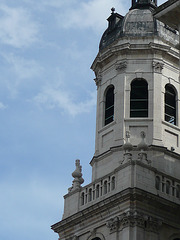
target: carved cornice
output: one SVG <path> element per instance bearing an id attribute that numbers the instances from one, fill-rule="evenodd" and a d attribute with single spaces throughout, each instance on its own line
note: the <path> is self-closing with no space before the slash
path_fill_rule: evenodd
<path id="1" fill-rule="evenodd" d="M 120 231 L 127 227 L 137 227 L 135 226 L 142 228 L 147 231 L 151 232 L 158 233 L 159 229 L 162 224 L 162 220 L 160 218 L 156 218 L 149 215 L 132 210 L 129 210 L 121 215 L 110 219 L 106 224 L 110 231 L 110 233 L 120 230 Z"/>
<path id="2" fill-rule="evenodd" d="M 160 51 L 172 56 L 173 57 L 177 60 L 179 59 L 179 55 L 178 51 L 176 51 L 169 46 L 166 46 L 164 45 L 151 42 L 147 44 L 132 44 L 129 42 L 118 45 L 112 46 L 111 46 L 105 51 L 99 52 L 92 65 L 91 68 L 93 71 L 97 71 L 97 70 L 100 66 L 100 70 L 101 69 L 103 65 L 101 64 L 106 64 L 108 58 L 109 59 L 110 57 L 114 57 L 116 53 L 117 54 L 119 55 L 122 53 L 129 51 L 133 51 L 132 53 L 135 51 L 150 51 L 151 53 L 154 52 Z"/>

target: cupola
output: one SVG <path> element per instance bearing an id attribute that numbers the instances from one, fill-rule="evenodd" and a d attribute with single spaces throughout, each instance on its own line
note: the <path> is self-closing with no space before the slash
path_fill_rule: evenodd
<path id="1" fill-rule="evenodd" d="M 157 0 L 132 0 L 132 5 L 131 9 L 141 9 L 152 8 L 156 8 L 157 6 Z"/>

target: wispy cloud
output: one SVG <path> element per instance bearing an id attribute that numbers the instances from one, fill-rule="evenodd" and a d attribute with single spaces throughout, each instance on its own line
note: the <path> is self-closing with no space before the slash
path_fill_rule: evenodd
<path id="1" fill-rule="evenodd" d="M 96 103 L 96 92 L 91 93 L 89 97 L 90 98 L 85 101 L 79 101 L 81 102 L 75 101 L 75 100 L 72 94 L 72 93 L 62 90 L 59 86 L 59 88 L 48 87 L 44 87 L 44 89 L 34 98 L 34 102 L 39 105 L 41 106 L 45 106 L 48 108 L 60 108 L 64 112 L 74 116 L 78 115 L 78 114 L 90 112 L 95 105 Z"/>
<path id="2" fill-rule="evenodd" d="M 11 97 L 15 98 L 18 94 L 20 89 L 26 89 L 27 87 L 32 88 L 36 85 L 38 86 L 37 78 L 41 75 L 43 71 L 43 67 L 36 61 L 32 59 L 27 59 L 24 57 L 16 55 L 12 53 L 1 53 L 1 56 L 5 61 L 7 71 L 6 76 L 7 76 L 1 84 L 3 84 L 6 88 Z"/>
<path id="3" fill-rule="evenodd" d="M 11 53 L 12 54 L 2 54 L 2 55 L 6 61 L 9 65 L 12 71 L 16 74 L 17 78 L 15 79 L 25 79 L 32 78 L 37 76 L 41 73 L 42 69 L 42 68 L 35 60 L 27 59 L 23 57 L 17 56 Z"/>
<path id="4" fill-rule="evenodd" d="M 1 101 L 0 104 L 0 110 L 6 109 L 8 107 L 2 103 Z"/>
<path id="5" fill-rule="evenodd" d="M 0 16 L 1 14 L 0 21 L 0 39 L 1 43 L 5 44 L 10 45 L 17 48 L 26 47 L 27 47 L 36 41 L 37 41 L 38 30 L 38 26 L 37 22 L 33 21 L 29 11 L 26 9 L 20 8 L 15 8 L 9 7 L 3 4 L 0 4 Z"/>
<path id="6" fill-rule="evenodd" d="M 83 2 L 85 1 L 80 2 L 76 1 L 76 6 L 75 4 L 73 8 L 68 8 L 63 11 L 63 13 L 58 16 L 60 26 L 66 28 L 91 28 L 96 31 L 96 30 L 100 30 L 104 29 L 106 22 L 103 20 L 106 19 L 110 14 L 110 9 L 114 6 L 118 6 L 117 12 L 119 8 L 122 11 L 119 13 L 123 14 L 126 12 L 124 6 L 123 1 L 115 0 L 110 1 L 98 0 L 90 0 L 90 1 Z"/>

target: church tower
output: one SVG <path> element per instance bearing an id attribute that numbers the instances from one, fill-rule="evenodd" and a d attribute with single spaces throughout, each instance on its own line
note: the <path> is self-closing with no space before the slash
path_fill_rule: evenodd
<path id="1" fill-rule="evenodd" d="M 108 27 L 100 39 L 99 51 L 91 67 L 95 74 L 95 82 L 97 86 L 97 105 L 95 153 L 90 163 L 92 168 L 92 182 L 85 186 L 80 186 L 83 182 L 80 161 L 76 159 L 76 168 L 72 175 L 74 179 L 72 185 L 64 197 L 65 201 L 63 219 L 51 227 L 59 236 L 59 240 L 180 240 L 180 89 L 179 66 L 179 33 L 167 25 L 154 18 L 153 13 L 157 7 L 157 0 L 132 0 L 132 5 L 128 13 L 124 16 L 116 13 L 114 7 L 108 21 Z"/>

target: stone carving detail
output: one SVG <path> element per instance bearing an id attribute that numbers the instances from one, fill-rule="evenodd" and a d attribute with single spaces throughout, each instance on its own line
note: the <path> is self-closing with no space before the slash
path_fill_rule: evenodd
<path id="1" fill-rule="evenodd" d="M 101 73 L 98 73 L 95 79 L 94 80 L 96 84 L 97 87 L 99 87 L 101 83 L 102 79 L 102 77 Z"/>
<path id="2" fill-rule="evenodd" d="M 91 237 L 95 238 L 96 234 L 96 229 L 95 228 L 90 231 L 91 235 Z"/>
<path id="3" fill-rule="evenodd" d="M 72 175 L 74 179 L 72 185 L 72 187 L 67 190 L 70 192 L 74 190 L 79 189 L 80 189 L 81 185 L 84 181 L 84 179 L 82 177 L 82 166 L 80 165 L 80 161 L 78 158 L 75 163 L 76 167 L 75 171 L 72 173 Z"/>
<path id="4" fill-rule="evenodd" d="M 79 239 L 78 236 L 74 235 L 72 238 L 72 240 L 78 240 Z"/>
<path id="5" fill-rule="evenodd" d="M 122 230 L 127 227 L 133 227 L 137 226 L 142 228 L 147 231 L 158 233 L 159 228 L 162 224 L 162 220 L 157 218 L 151 217 L 153 216 L 146 215 L 137 211 L 131 210 L 129 210 L 121 215 L 110 219 L 107 223 L 106 226 L 109 228 L 110 232 L 111 233 L 112 233 L 118 230 Z"/>
<path id="6" fill-rule="evenodd" d="M 122 61 L 124 62 L 116 63 L 115 68 L 117 71 L 122 72 L 127 68 L 127 61 Z"/>
<path id="7" fill-rule="evenodd" d="M 119 226 L 119 218 L 117 217 L 113 218 L 111 218 L 106 224 L 107 228 L 108 227 L 110 231 L 110 233 L 112 233 L 118 230 Z"/>
<path id="8" fill-rule="evenodd" d="M 129 138 L 130 140 L 130 132 L 128 131 L 126 131 L 126 141 L 124 145 L 123 146 L 124 151 L 125 151 L 124 155 L 123 160 L 121 163 L 121 164 L 124 163 L 128 162 L 128 161 L 132 160 L 132 154 L 129 152 L 132 151 L 133 148 L 132 143 L 131 145 Z"/>
<path id="9" fill-rule="evenodd" d="M 79 237 L 75 235 L 73 236 L 65 239 L 68 240 L 78 240 L 79 238 Z M 60 239 L 61 238 L 57 239 L 60 240 Z"/>
<path id="10" fill-rule="evenodd" d="M 160 62 L 155 61 L 154 60 L 152 65 L 154 70 L 154 71 L 158 73 L 162 73 L 162 69 L 164 68 L 164 64 Z"/>
<path id="11" fill-rule="evenodd" d="M 142 161 L 142 162 L 150 164 L 152 162 L 149 160 L 147 160 L 147 155 L 146 151 L 148 150 L 148 146 L 145 141 L 145 139 L 146 135 L 144 131 L 143 130 L 140 134 L 141 138 L 141 142 L 139 143 L 137 147 L 140 151 L 138 155 L 138 160 Z"/>

